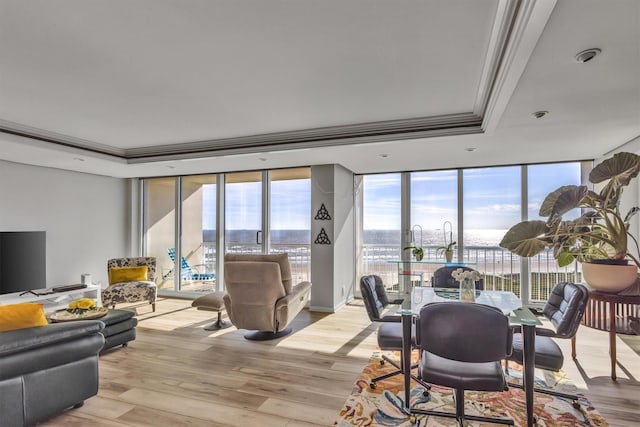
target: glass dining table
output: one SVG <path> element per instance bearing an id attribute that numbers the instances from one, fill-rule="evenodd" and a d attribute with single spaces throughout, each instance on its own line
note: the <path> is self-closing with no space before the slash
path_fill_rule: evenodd
<path id="1" fill-rule="evenodd" d="M 527 420 L 527 427 L 533 427 L 535 423 L 533 411 L 534 391 L 535 349 L 535 333 L 536 327 L 542 325 L 540 321 L 531 310 L 523 306 L 521 301 L 513 292 L 499 291 L 481 291 L 477 290 L 475 303 L 480 303 L 500 308 L 508 318 L 511 327 L 521 327 L 523 339 L 523 386 L 525 393 Z M 398 311 L 401 316 L 403 335 L 403 348 L 401 365 L 404 373 L 404 402 L 405 408 L 409 409 L 411 384 L 411 325 L 419 316 L 420 308 L 428 303 L 442 301 L 455 301 L 459 299 L 459 289 L 444 288 L 416 287 L 405 298 Z"/>

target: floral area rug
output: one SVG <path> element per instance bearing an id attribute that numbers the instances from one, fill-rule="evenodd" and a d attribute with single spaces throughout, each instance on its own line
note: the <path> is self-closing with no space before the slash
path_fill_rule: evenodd
<path id="1" fill-rule="evenodd" d="M 416 423 L 412 424 L 404 404 L 403 378 L 400 374 L 379 382 L 373 391 L 369 386 L 369 379 L 396 369 L 388 363 L 381 365 L 381 353 L 375 353 L 356 381 L 351 394 L 347 399 L 334 425 L 339 427 L 352 426 L 417 426 L 421 427 L 456 426 L 458 422 L 454 419 L 434 416 L 418 415 Z M 581 406 L 580 410 L 574 408 L 569 400 L 534 392 L 535 399 L 534 411 L 538 420 L 537 427 L 584 426 L 608 426 L 608 424 L 584 396 L 579 394 Z M 512 418 L 517 426 L 526 426 L 526 408 L 524 391 L 511 386 L 507 392 L 496 393 L 465 391 L 465 413 L 499 418 L 504 417 Z M 424 388 L 412 381 L 411 400 L 411 407 L 455 413 L 455 405 L 451 389 L 433 385 L 431 391 L 425 397 Z M 536 386 L 551 388 L 561 392 L 575 394 L 576 388 L 562 372 L 557 373 L 535 369 Z M 509 383 L 521 383 L 522 375 L 522 367 L 514 363 L 509 363 Z M 467 426 L 481 426 L 496 425 L 474 421 L 467 421 Z M 417 351 L 412 355 L 415 362 L 417 358 Z M 395 358 L 399 361 L 399 354 L 395 354 Z"/>

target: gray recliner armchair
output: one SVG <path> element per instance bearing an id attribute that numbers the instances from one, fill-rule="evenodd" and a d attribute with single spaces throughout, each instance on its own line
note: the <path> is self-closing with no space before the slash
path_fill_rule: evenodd
<path id="1" fill-rule="evenodd" d="M 224 298 L 225 307 L 230 320 L 239 329 L 247 329 L 253 331 L 245 334 L 245 339 L 256 340 L 266 340 L 278 338 L 288 334 L 292 331 L 288 326 L 293 319 L 306 305 L 310 297 L 311 283 L 306 281 L 293 285 L 288 254 L 225 254 L 224 274 L 226 291 Z"/>
<path id="2" fill-rule="evenodd" d="M 68 408 L 82 406 L 84 400 L 98 393 L 98 354 L 104 343 L 104 337 L 100 332 L 105 325 L 100 321 L 86 320 L 0 332 L 0 426 L 7 427 L 30 426 L 47 419 Z"/>

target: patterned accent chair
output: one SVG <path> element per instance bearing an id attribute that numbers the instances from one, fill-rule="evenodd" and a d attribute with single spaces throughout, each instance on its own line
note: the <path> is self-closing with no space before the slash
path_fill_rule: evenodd
<path id="1" fill-rule="evenodd" d="M 131 257 L 129 258 L 117 258 L 108 260 L 107 267 L 108 270 L 115 267 L 134 267 L 147 266 L 148 270 L 147 275 L 147 280 L 143 281 L 135 281 L 110 284 L 107 288 L 102 291 L 102 300 L 103 306 L 115 308 L 116 303 L 129 303 L 143 301 L 148 301 L 152 306 L 153 313 L 156 308 L 157 287 L 155 283 L 156 267 L 156 257 Z"/>

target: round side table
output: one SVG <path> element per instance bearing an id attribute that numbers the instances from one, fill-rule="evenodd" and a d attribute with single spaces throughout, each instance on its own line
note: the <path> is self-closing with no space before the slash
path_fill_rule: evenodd
<path id="1" fill-rule="evenodd" d="M 629 334 L 635 334 L 635 332 L 630 326 L 631 319 L 640 315 L 640 294 L 636 295 L 629 295 L 615 294 L 591 290 L 589 292 L 589 300 L 581 323 L 589 327 L 609 332 L 609 348 L 611 363 L 611 378 L 616 381 L 616 333 Z M 575 346 L 576 340 L 575 335 L 572 339 L 572 357 L 576 359 L 576 350 Z"/>

